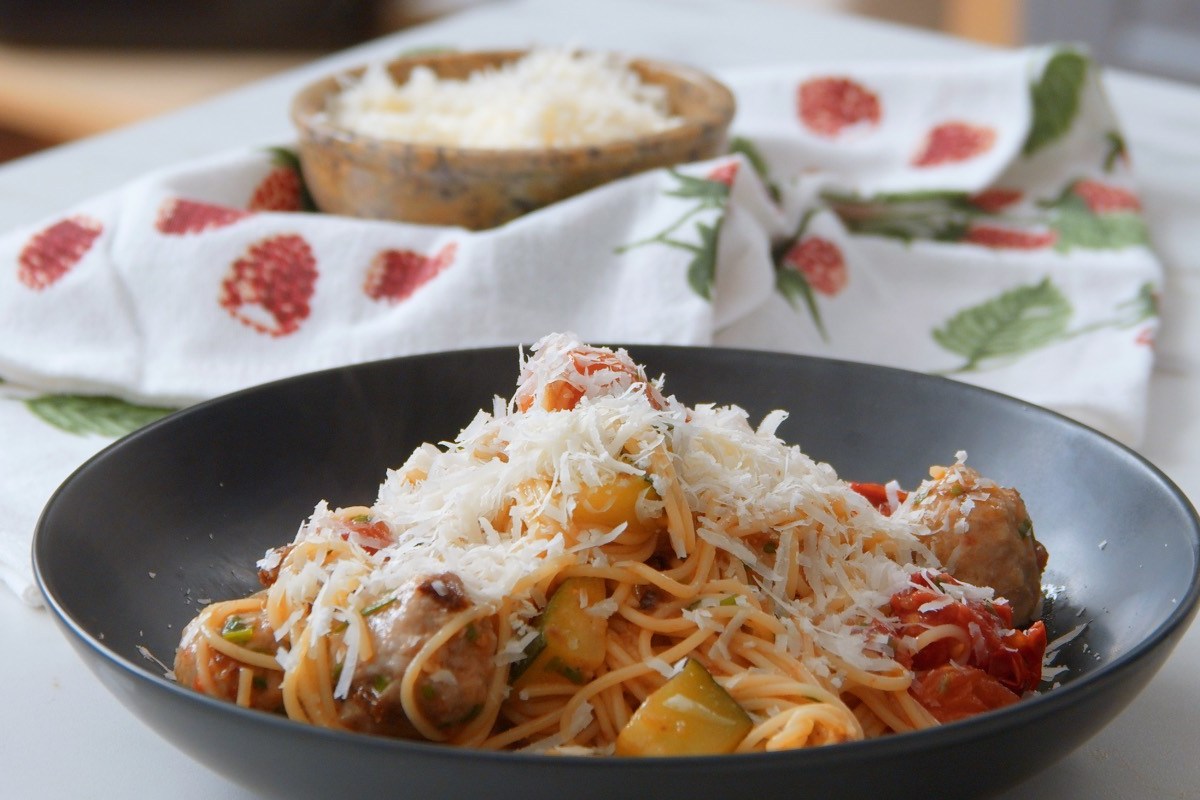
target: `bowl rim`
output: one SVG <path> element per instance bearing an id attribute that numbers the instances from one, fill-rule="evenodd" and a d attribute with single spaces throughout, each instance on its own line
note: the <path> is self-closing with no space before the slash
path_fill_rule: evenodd
<path id="1" fill-rule="evenodd" d="M 512 148 L 467 147 L 382 138 L 352 131 L 334 124 L 326 111 L 326 102 L 346 81 L 360 76 L 371 64 L 366 63 L 342 69 L 309 82 L 294 94 L 289 109 L 289 115 L 302 140 L 329 141 L 351 146 L 347 157 L 362 160 L 358 145 L 418 157 L 425 155 L 448 161 L 481 160 L 519 167 L 545 162 L 552 163 L 583 155 L 629 156 L 641 148 L 663 146 L 699 136 L 708 128 L 727 129 L 736 114 L 736 99 L 729 87 L 710 74 L 693 66 L 676 62 L 618 54 L 630 66 L 643 66 L 675 74 L 691 84 L 700 87 L 714 98 L 704 113 L 682 117 L 679 125 L 657 132 L 595 144 L 567 146 Z M 470 57 L 512 61 L 532 51 L 527 49 L 449 51 L 401 56 L 382 62 L 389 70 L 394 65 L 431 65 Z M 582 51 L 612 53 L 616 51 Z"/>
<path id="2" fill-rule="evenodd" d="M 1146 658 L 1173 636 L 1183 634 L 1200 608 L 1200 569 L 1194 571 L 1172 610 L 1139 642 L 1093 671 L 1012 705 L 967 718 L 918 731 L 822 746 L 780 751 L 697 756 L 627 758 L 613 755 L 564 755 L 509 750 L 493 751 L 324 728 L 295 721 L 287 717 L 244 708 L 191 690 L 117 651 L 85 629 L 84 624 L 73 617 L 54 595 L 43 569 L 45 542 L 44 526 L 50 509 L 81 474 L 132 439 L 151 435 L 179 419 L 263 391 L 270 391 L 299 380 L 329 380 L 336 374 L 403 362 L 433 361 L 473 354 L 511 357 L 512 345 L 441 351 L 367 361 L 295 375 L 252 386 L 189 406 L 155 421 L 105 447 L 74 470 L 50 496 L 35 526 L 32 550 L 33 571 L 37 587 L 60 626 L 107 665 L 178 698 L 240 717 L 248 723 L 268 725 L 290 734 L 314 736 L 347 745 L 389 749 L 438 758 L 483 758 L 489 762 L 538 764 L 551 757 L 555 763 L 608 765 L 644 769 L 719 763 L 745 764 L 789 758 L 800 768 L 863 758 L 884 758 L 955 742 L 977 740 L 1000 731 L 1015 729 L 1079 706 Z M 854 370 L 878 371 L 921 381 L 944 382 L 966 393 L 1000 400 L 1023 412 L 1047 417 L 1054 423 L 1095 438 L 1147 473 L 1187 512 L 1192 559 L 1200 565 L 1200 515 L 1188 497 L 1168 475 L 1134 449 L 1104 433 L 1053 410 L 989 389 L 941 376 L 894 367 L 816 356 L 728 347 L 624 343 L 602 343 L 606 346 L 640 350 L 681 351 L 712 351 L 726 356 L 796 360 Z"/>

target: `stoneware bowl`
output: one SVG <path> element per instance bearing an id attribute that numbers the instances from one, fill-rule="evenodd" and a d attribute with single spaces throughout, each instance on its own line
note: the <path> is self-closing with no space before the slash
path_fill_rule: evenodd
<path id="1" fill-rule="evenodd" d="M 665 87 L 671 114 L 681 117 L 683 122 L 670 130 L 594 146 L 532 149 L 495 149 L 448 147 L 381 139 L 336 128 L 326 113 L 328 101 L 351 78 L 361 74 L 363 68 L 324 78 L 304 88 L 294 99 L 291 114 L 299 133 L 299 154 L 305 178 L 318 209 L 331 214 L 483 229 L 498 226 L 523 214 L 618 178 L 659 167 L 716 157 L 725 150 L 727 129 L 735 111 L 735 99 L 724 85 L 694 68 L 649 60 L 631 60 L 630 66 L 644 82 Z M 403 83 L 415 66 L 427 66 L 442 78 L 462 79 L 475 72 L 519 59 L 525 51 L 500 51 L 432 54 L 398 59 L 387 65 L 396 82 Z"/>
<path id="2" fill-rule="evenodd" d="M 259 588 L 254 564 L 267 548 L 285 543 L 322 497 L 339 506 L 371 502 L 384 476 L 422 442 L 450 439 L 498 394 L 509 396 L 515 387 L 515 347 L 410 357 L 343 368 L 266 385 L 180 411 L 116 443 L 78 470 L 52 498 L 37 525 L 33 563 L 49 607 L 79 654 L 120 700 L 177 747 L 261 796 L 293 798 L 487 798 L 493 800 L 654 798 L 658 800 L 965 798 L 989 797 L 1054 763 L 1096 733 L 1139 692 L 1166 658 L 1194 615 L 1200 593 L 1200 527 L 1190 503 L 1168 479 L 1133 452 L 1076 423 L 1028 404 L 950 380 L 886 368 L 761 352 L 632 345 L 629 352 L 682 401 L 743 404 L 754 423 L 774 407 L 791 410 L 778 434 L 851 479 L 914 484 L 961 448 L 983 474 L 1020 489 L 1051 557 L 1044 581 L 1058 588 L 1043 615 L 1052 639 L 1088 626 L 1060 650 L 1061 685 L 1005 709 L 924 731 L 791 752 L 663 759 L 495 753 L 321 729 L 218 701 L 171 682 L 145 652 L 170 663 L 183 626 L 198 612 L 199 598 L 237 598 Z"/>

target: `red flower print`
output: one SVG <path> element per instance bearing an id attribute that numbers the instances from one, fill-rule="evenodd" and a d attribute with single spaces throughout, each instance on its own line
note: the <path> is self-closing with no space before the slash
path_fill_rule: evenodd
<path id="1" fill-rule="evenodd" d="M 823 77 L 804 81 L 797 90 L 797 108 L 799 119 L 806 128 L 817 135 L 833 138 L 839 135 L 843 130 L 859 124 L 878 125 L 881 117 L 881 106 L 877 95 L 855 81 L 842 77 Z"/>
<path id="2" fill-rule="evenodd" d="M 242 256 L 232 264 L 221 285 L 218 301 L 234 318 L 260 332 L 275 336 L 282 336 L 295 332 L 310 313 L 310 303 L 318 275 L 315 258 L 309 244 L 300 235 L 284 234 L 266 238 L 252 244 Z"/>
<path id="3" fill-rule="evenodd" d="M 1129 211 L 1134 212 L 1140 211 L 1142 207 L 1140 200 L 1135 194 L 1125 189 L 1088 179 L 1076 181 L 1071 191 L 1082 199 L 1093 213 L 1100 214 Z"/>
<path id="4" fill-rule="evenodd" d="M 18 255 L 18 279 L 29 288 L 40 291 L 55 283 L 80 262 L 103 231 L 103 225 L 98 221 L 82 215 L 77 215 L 57 222 L 32 236 Z"/>
<path id="5" fill-rule="evenodd" d="M 995 144 L 996 134 L 993 128 L 955 121 L 941 124 L 933 128 L 928 132 L 920 150 L 911 162 L 914 167 L 932 167 L 965 161 L 987 152 Z"/>
<path id="6" fill-rule="evenodd" d="M 848 276 L 843 256 L 839 248 L 832 241 L 812 235 L 799 241 L 790 248 L 783 258 L 783 263 L 800 272 L 815 291 L 830 296 L 838 294 L 847 284 Z"/>
<path id="7" fill-rule="evenodd" d="M 386 250 L 379 253 L 373 260 L 369 268 L 363 290 L 371 299 L 398 302 L 406 299 L 452 264 L 458 247 L 455 243 L 449 243 L 431 257 L 413 250 Z"/>
<path id="8" fill-rule="evenodd" d="M 226 226 L 250 216 L 250 212 L 228 207 L 180 198 L 172 198 L 165 201 L 159 209 L 154 227 L 160 232 L 169 235 L 182 235 L 201 232 Z"/>
<path id="9" fill-rule="evenodd" d="M 992 214 L 997 213 L 1021 200 L 1023 194 L 1020 190 L 1001 188 L 986 189 L 968 198 L 969 203 L 980 210 Z"/>
<path id="10" fill-rule="evenodd" d="M 297 171 L 289 166 L 277 166 L 268 173 L 254 190 L 246 208 L 252 211 L 265 211 L 288 212 L 300 211 L 304 208 L 301 179 Z"/>
<path id="11" fill-rule="evenodd" d="M 1036 250 L 1051 247 L 1058 239 L 1055 231 L 1032 231 L 1007 228 L 990 225 L 972 225 L 960 241 L 997 249 L 1011 249 Z"/>
<path id="12" fill-rule="evenodd" d="M 1152 348 L 1155 346 L 1155 334 L 1153 328 L 1147 327 L 1139 331 L 1135 339 L 1135 344 Z"/>
<path id="13" fill-rule="evenodd" d="M 731 188 L 737 175 L 740 163 L 736 161 L 730 161 L 715 168 L 706 176 L 708 180 L 721 183 Z"/>

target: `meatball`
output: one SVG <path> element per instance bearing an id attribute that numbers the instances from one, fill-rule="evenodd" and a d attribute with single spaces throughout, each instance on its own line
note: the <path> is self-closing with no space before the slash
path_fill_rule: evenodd
<path id="1" fill-rule="evenodd" d="M 343 722 L 352 729 L 391 736 L 414 737 L 417 732 L 402 710 L 401 680 L 420 648 L 452 618 L 472 606 L 460 578 L 451 572 L 417 578 L 404 585 L 391 600 L 367 617 L 374 651 L 372 659 L 358 664 L 348 697 L 340 709 Z M 447 730 L 468 722 L 483 708 L 496 668 L 495 660 L 498 638 L 494 616 L 471 622 L 442 645 L 428 660 L 416 682 L 416 697 L 422 716 L 436 727 Z"/>
<path id="2" fill-rule="evenodd" d="M 281 687 L 283 671 L 250 667 L 244 663 L 211 647 L 202 647 L 203 638 L 199 616 L 185 627 L 175 656 L 174 675 L 179 684 L 230 702 L 237 700 L 241 669 L 248 668 L 254 672 L 249 699 L 249 707 L 274 712 L 283 709 Z M 225 625 L 236 629 L 240 645 L 258 652 L 273 653 L 278 646 L 263 613 L 253 614 L 238 614 L 227 619 Z M 206 664 L 212 685 L 206 687 L 201 678 L 199 657 L 202 650 L 205 654 Z"/>
<path id="3" fill-rule="evenodd" d="M 1009 600 L 1016 625 L 1025 625 L 1039 613 L 1041 600 L 1041 574 L 1047 559 L 1046 551 L 1034 536 L 1032 523 L 1020 494 L 1014 489 L 1002 487 L 959 462 L 949 468 L 935 467 L 930 470 L 932 478 L 910 495 L 902 513 L 911 514 L 931 531 L 926 542 L 948 573 L 961 581 L 992 588 L 997 595 Z"/>

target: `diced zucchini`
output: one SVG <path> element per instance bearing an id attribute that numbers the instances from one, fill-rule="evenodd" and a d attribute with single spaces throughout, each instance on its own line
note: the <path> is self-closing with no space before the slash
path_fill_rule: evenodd
<path id="1" fill-rule="evenodd" d="M 633 533 L 648 533 L 664 528 L 666 515 L 644 520 L 637 515 L 637 503 L 644 494 L 651 499 L 659 498 L 645 478 L 637 475 L 620 474 L 611 482 L 597 487 L 585 487 L 578 493 L 572 519 L 575 525 L 582 528 L 597 528 L 608 531 L 623 523 L 627 523 L 627 530 Z"/>
<path id="2" fill-rule="evenodd" d="M 531 646 L 526 659 L 513 668 L 514 688 L 519 689 L 529 683 L 563 681 L 579 684 L 587 683 L 604 662 L 606 649 L 607 619 L 587 612 L 587 608 L 605 599 L 606 587 L 603 578 L 573 577 L 564 580 L 554 592 L 538 622 L 539 635 Z"/>
<path id="3" fill-rule="evenodd" d="M 726 690 L 719 685 L 698 661 L 689 658 L 682 670 L 646 698 L 616 739 L 616 754 L 632 756 L 677 756 L 732 753 L 753 727 L 752 720 Z"/>
<path id="4" fill-rule="evenodd" d="M 221 633 L 222 637 L 229 642 L 239 645 L 247 645 L 252 639 L 254 635 L 254 625 L 248 623 L 240 617 L 236 615 L 230 615 L 224 622 Z"/>

